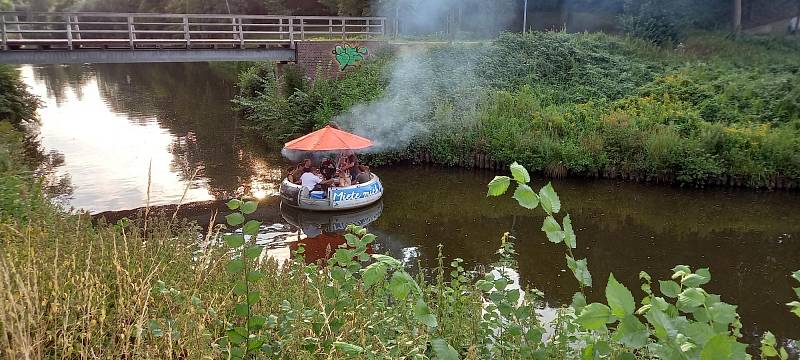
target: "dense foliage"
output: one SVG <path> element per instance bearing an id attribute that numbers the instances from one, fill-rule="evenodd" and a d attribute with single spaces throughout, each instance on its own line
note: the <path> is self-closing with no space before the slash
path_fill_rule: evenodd
<path id="1" fill-rule="evenodd" d="M 225 225 L 209 224 L 203 237 L 195 225 L 158 216 L 93 225 L 85 215 L 66 214 L 51 208 L 41 208 L 27 224 L 0 218 L 0 354 L 8 358 L 212 358 L 471 359 L 747 359 L 746 346 L 740 342 L 742 323 L 735 306 L 702 288 L 712 280 L 709 270 L 676 265 L 671 278 L 656 282 L 647 273 L 640 273 L 642 295 L 636 296 L 611 274 L 606 283 L 592 277 L 587 259 L 576 259 L 572 251 L 578 244 L 569 214 L 562 216 L 561 201 L 550 183 L 534 192 L 527 170 L 513 163 L 510 176 L 497 176 L 489 185 L 488 195 L 499 196 L 514 187 L 513 197 L 523 208 L 543 210 L 542 230 L 551 242 L 565 248 L 565 265 L 578 281 L 572 303 L 559 306 L 552 320 L 546 321 L 537 314 L 544 304 L 541 293 L 518 282 L 514 236 L 504 233 L 496 262 L 486 269 L 467 269 L 461 259 L 446 261 L 440 253 L 438 264 L 428 273 L 411 274 L 401 259 L 366 252 L 376 237 L 362 228 L 349 226 L 345 243 L 333 250 L 328 262 L 306 263 L 302 246 L 286 264 L 263 256 L 264 248 L 255 244 L 256 234 L 266 231 L 259 221 L 246 219 L 256 210 L 256 202 L 231 199 Z M 764 359 L 789 357 L 769 331 L 762 336 L 760 348 L 750 350 Z M 587 304 L 586 289 L 605 284 L 605 300 Z M 800 316 L 800 302 L 788 303 L 789 310 Z M 800 271 L 791 276 L 800 281 Z"/>
<path id="2" fill-rule="evenodd" d="M 24 83 L 19 80 L 19 74 L 13 67 L 6 65 L 0 65 L 0 121 L 5 121 L 17 126 L 27 123 L 36 121 L 36 110 L 39 105 L 39 100 L 35 96 L 28 92 Z"/>
<path id="3" fill-rule="evenodd" d="M 639 40 L 608 35 L 538 32 L 526 34 L 505 34 L 489 45 L 456 45 L 418 50 L 418 63 L 434 69 L 423 76 L 412 74 L 398 80 L 418 84 L 413 92 L 387 95 L 397 81 L 396 64 L 388 55 L 376 57 L 339 79 L 317 80 L 314 86 L 276 96 L 277 80 L 265 67 L 243 75 L 241 104 L 256 132 L 270 140 L 282 140 L 322 125 L 360 103 L 370 104 L 394 99 L 413 98 L 414 93 L 434 89 L 426 109 L 403 121 L 426 128 L 408 144 L 385 151 L 373 160 L 404 159 L 415 160 L 427 154 L 434 162 L 451 165 L 468 164 L 477 152 L 507 163 L 517 159 L 527 167 L 553 175 L 606 176 L 699 185 L 723 183 L 761 187 L 799 186 L 800 175 L 800 60 L 795 56 L 800 44 L 794 39 L 756 38 L 730 39 L 718 34 L 696 33 L 673 50 L 660 48 Z"/>
<path id="4" fill-rule="evenodd" d="M 37 119 L 36 111 L 40 104 L 40 100 L 28 91 L 25 84 L 20 80 L 18 72 L 13 67 L 0 65 L 0 218 L 15 218 L 21 221 L 27 219 L 29 213 L 41 203 L 42 192 L 35 179 L 33 168 L 46 161 L 45 157 L 39 152 L 38 145 L 32 133 L 32 128 L 36 125 Z"/>

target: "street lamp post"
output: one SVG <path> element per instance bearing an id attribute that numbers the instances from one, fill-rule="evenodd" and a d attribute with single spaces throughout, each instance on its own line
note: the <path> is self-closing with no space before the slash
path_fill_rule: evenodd
<path id="1" fill-rule="evenodd" d="M 527 13 L 528 4 L 528 0 L 524 0 L 524 4 L 523 23 L 523 33 L 527 32 L 527 19 L 528 11 Z"/>

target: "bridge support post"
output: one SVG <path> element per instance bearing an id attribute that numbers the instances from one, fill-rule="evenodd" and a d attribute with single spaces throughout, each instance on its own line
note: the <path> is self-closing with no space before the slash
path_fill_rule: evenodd
<path id="1" fill-rule="evenodd" d="M 76 32 L 73 35 L 74 39 L 78 40 L 82 40 L 80 28 L 80 23 L 78 19 L 78 16 L 73 16 L 73 20 L 72 21 L 74 24 L 74 28 L 72 29 Z"/>
<path id="2" fill-rule="evenodd" d="M 243 28 L 243 18 L 238 18 L 238 32 L 240 44 L 240 48 L 243 49 L 245 48 L 245 42 Z"/>
<path id="3" fill-rule="evenodd" d="M 73 44 L 72 25 L 72 21 L 71 16 L 68 15 L 64 18 L 66 18 L 66 28 L 67 42 L 67 46 L 69 50 L 73 50 Z"/>
<path id="4" fill-rule="evenodd" d="M 191 46 L 191 39 L 190 35 L 188 18 L 187 16 L 183 16 L 183 26 L 185 45 L 188 50 Z"/>
<path id="5" fill-rule="evenodd" d="M 129 16 L 127 17 L 128 27 L 128 35 L 129 45 L 132 51 L 135 49 L 135 33 L 134 22 L 134 18 L 133 16 Z"/>
<path id="6" fill-rule="evenodd" d="M 0 16 L 0 50 L 7 50 L 7 35 L 6 28 L 5 15 L 3 14 L 1 15 Z"/>
<path id="7" fill-rule="evenodd" d="M 295 49 L 296 47 L 294 39 L 294 17 L 290 16 L 288 20 L 289 22 L 289 33 L 290 49 Z"/>

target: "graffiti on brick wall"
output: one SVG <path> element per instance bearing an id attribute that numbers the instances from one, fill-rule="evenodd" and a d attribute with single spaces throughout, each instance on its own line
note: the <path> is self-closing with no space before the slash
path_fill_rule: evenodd
<path id="1" fill-rule="evenodd" d="M 349 44 L 345 44 L 341 45 L 337 45 L 333 51 L 333 53 L 339 66 L 339 70 L 341 71 L 345 70 L 348 66 L 353 66 L 359 63 L 364 60 L 368 50 L 366 47 L 354 47 Z"/>

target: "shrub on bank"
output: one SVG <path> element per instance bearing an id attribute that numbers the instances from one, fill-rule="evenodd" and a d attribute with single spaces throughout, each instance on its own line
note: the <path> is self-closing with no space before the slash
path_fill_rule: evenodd
<path id="1" fill-rule="evenodd" d="M 373 163 L 424 159 L 447 165 L 469 165 L 477 153 L 507 163 L 516 160 L 536 171 L 553 175 L 608 176 L 696 185 L 725 184 L 761 187 L 800 187 L 800 147 L 798 143 L 800 116 L 800 61 L 793 55 L 800 46 L 797 41 L 742 38 L 734 41 L 712 33 L 693 33 L 684 46 L 671 51 L 634 39 L 601 34 L 571 34 L 552 32 L 502 35 L 489 46 L 456 45 L 420 50 L 414 60 L 435 70 L 422 79 L 397 73 L 391 57 L 385 55 L 369 61 L 340 79 L 319 80 L 303 93 L 301 111 L 284 111 L 285 104 L 298 100 L 295 96 L 276 96 L 268 87 L 278 88 L 268 73 L 261 96 L 255 99 L 244 91 L 238 101 L 253 120 L 249 123 L 263 138 L 282 141 L 320 126 L 360 103 L 369 103 L 379 98 L 392 81 L 425 81 L 419 89 L 435 88 L 426 111 L 418 112 L 403 120 L 426 128 L 407 145 L 370 156 Z"/>

